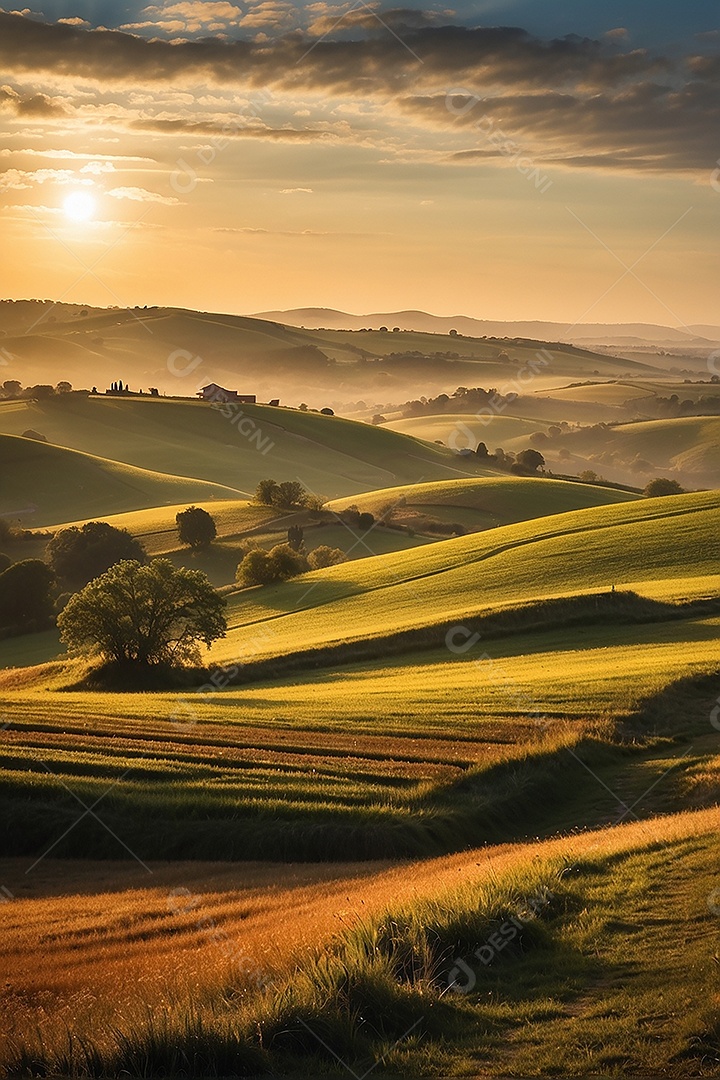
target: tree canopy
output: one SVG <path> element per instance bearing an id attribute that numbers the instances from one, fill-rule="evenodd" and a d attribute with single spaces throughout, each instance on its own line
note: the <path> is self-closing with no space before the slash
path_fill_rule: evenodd
<path id="1" fill-rule="evenodd" d="M 123 560 L 145 561 L 146 556 L 142 544 L 125 529 L 119 529 L 105 522 L 91 521 L 80 527 L 74 526 L 59 530 L 49 543 L 47 549 L 48 561 L 53 571 L 59 579 L 80 586 L 99 576 L 115 564 Z"/>
<path id="2" fill-rule="evenodd" d="M 123 560 L 87 585 L 69 601 L 58 617 L 61 638 L 72 652 L 83 654 L 99 653 L 106 660 L 140 665 L 198 663 L 200 659 L 199 642 L 208 646 L 226 634 L 225 601 L 213 588 L 205 574 L 196 570 L 176 569 L 168 559 L 155 559 L 146 565 L 134 560 Z"/>
<path id="3" fill-rule="evenodd" d="M 193 548 L 202 548 L 208 546 L 217 536 L 216 524 L 211 514 L 202 508 L 193 505 L 175 515 L 178 529 L 178 535 L 181 542 Z"/>
<path id="4" fill-rule="evenodd" d="M 43 627 L 51 617 L 53 612 L 53 604 L 50 591 L 54 578 L 53 573 L 42 560 L 25 560 L 10 565 L 0 573 L 0 626 L 4 629 L 11 628 L 20 632 Z"/>

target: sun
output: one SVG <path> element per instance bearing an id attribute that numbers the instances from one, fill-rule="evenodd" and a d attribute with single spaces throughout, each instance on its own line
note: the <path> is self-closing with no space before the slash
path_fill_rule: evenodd
<path id="1" fill-rule="evenodd" d="M 67 196 L 64 202 L 63 207 L 65 215 L 69 220 L 77 223 L 89 221 L 94 215 L 96 207 L 96 200 L 92 195 L 84 191 L 75 191 Z"/>

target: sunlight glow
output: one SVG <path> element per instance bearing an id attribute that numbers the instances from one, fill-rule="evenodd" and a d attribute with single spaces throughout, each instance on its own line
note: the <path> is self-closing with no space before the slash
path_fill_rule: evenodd
<path id="1" fill-rule="evenodd" d="M 63 205 L 64 212 L 67 218 L 72 221 L 77 223 L 89 221 L 94 215 L 96 207 L 96 199 L 86 191 L 76 191 L 67 196 Z"/>

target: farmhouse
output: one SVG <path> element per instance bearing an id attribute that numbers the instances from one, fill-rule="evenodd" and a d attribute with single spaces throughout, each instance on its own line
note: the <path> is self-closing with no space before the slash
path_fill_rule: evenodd
<path id="1" fill-rule="evenodd" d="M 239 394 L 237 390 L 232 390 L 222 387 L 214 383 L 203 387 L 198 391 L 197 396 L 205 401 L 220 402 L 234 402 L 248 404 L 252 404 L 256 403 L 256 395 L 245 395 Z"/>

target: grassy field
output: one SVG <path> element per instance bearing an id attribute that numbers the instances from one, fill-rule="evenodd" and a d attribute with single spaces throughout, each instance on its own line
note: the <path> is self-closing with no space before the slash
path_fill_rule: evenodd
<path id="1" fill-rule="evenodd" d="M 617 752 L 607 718 L 640 715 L 638 732 L 668 727 L 660 712 L 645 715 L 645 701 L 661 700 L 671 684 L 717 670 L 719 616 L 620 626 L 609 623 L 516 634 L 460 652 L 437 650 L 222 690 L 213 685 L 171 693 L 137 695 L 44 690 L 52 678 L 41 670 L 33 688 L 32 670 L 0 677 L 0 711 L 8 725 L 3 735 L 2 792 L 5 850 L 40 854 L 77 820 L 72 791 L 89 805 L 101 797 L 110 835 L 91 819 L 69 833 L 54 854 L 119 857 L 118 837 L 145 860 L 163 857 L 267 858 L 339 858 L 348 848 L 365 857 L 436 853 L 518 830 L 516 815 L 542 792 L 546 807 L 561 806 L 573 787 L 557 786 L 557 769 L 583 774 L 582 755 L 601 773 Z M 695 725 L 709 735 L 708 707 L 689 706 L 682 725 L 674 716 L 674 735 Z"/>

